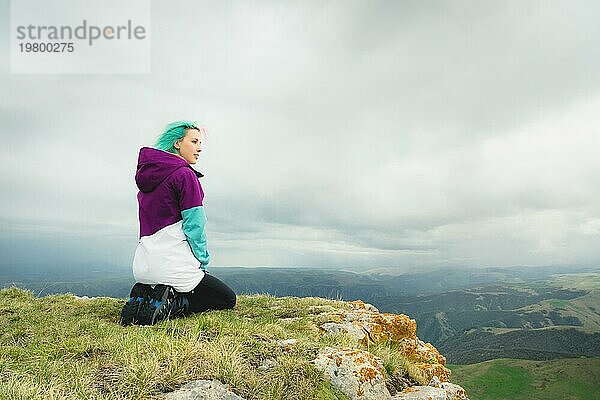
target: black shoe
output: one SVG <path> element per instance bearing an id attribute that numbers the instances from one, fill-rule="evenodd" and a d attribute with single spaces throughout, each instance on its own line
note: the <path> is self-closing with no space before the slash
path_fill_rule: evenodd
<path id="1" fill-rule="evenodd" d="M 140 283 L 136 283 L 133 287 L 130 293 L 130 298 L 124 306 L 121 313 L 120 323 L 124 326 L 126 326 L 138 323 L 138 317 L 140 306 L 143 301 L 144 297 L 147 297 L 148 290 L 153 289 L 148 285 Z"/>
<path id="2" fill-rule="evenodd" d="M 173 310 L 171 313 L 171 317 L 184 316 L 188 315 L 189 307 L 189 301 L 188 297 L 180 293 L 176 293 L 176 296 L 174 300 Z"/>
<path id="3" fill-rule="evenodd" d="M 163 320 L 167 319 L 176 314 L 177 308 L 177 304 L 176 300 L 177 294 L 173 287 L 165 285 L 159 284 L 153 289 L 151 289 L 140 305 L 138 314 L 140 325 L 153 325 Z"/>

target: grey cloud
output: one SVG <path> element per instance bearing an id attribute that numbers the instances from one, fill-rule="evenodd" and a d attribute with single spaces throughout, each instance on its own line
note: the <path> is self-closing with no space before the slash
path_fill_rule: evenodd
<path id="1" fill-rule="evenodd" d="M 12 75 L 1 69 L 0 119 L 3 142 L 0 182 L 11 189 L 0 199 L 0 216 L 34 235 L 52 227 L 61 228 L 63 237 L 98 230 L 96 255 L 115 251 L 126 265 L 129 248 L 122 239 L 128 235 L 135 241 L 137 221 L 133 175 L 139 146 L 150 145 L 164 124 L 176 118 L 198 119 L 209 128 L 208 140 L 197 169 L 203 172 L 210 245 L 216 265 L 274 265 L 359 266 L 547 264 L 597 261 L 598 219 L 598 121 L 600 56 L 596 50 L 600 35 L 595 2 L 394 2 L 229 2 L 223 3 L 182 1 L 170 5 L 154 2 L 152 10 L 152 75 Z M 0 38 L 0 50 L 7 52 L 9 42 Z M 4 232 L 14 242 L 21 234 Z"/>

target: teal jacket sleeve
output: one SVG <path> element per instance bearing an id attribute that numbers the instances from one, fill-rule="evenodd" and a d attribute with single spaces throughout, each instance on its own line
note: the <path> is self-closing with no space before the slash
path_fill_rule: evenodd
<path id="1" fill-rule="evenodd" d="M 203 201 L 204 195 L 202 187 L 195 173 L 191 167 L 178 169 L 178 174 L 174 180 L 176 193 L 183 222 L 183 231 L 194 255 L 201 263 L 201 268 L 205 270 L 210 261 L 210 256 L 207 249 L 207 243 L 205 231 L 206 219 L 203 206 Z"/>
<path id="2" fill-rule="evenodd" d="M 194 255 L 202 263 L 201 268 L 205 270 L 210 261 L 210 256 L 207 249 L 207 243 L 205 231 L 206 218 L 203 206 L 196 206 L 182 211 L 183 227 L 184 234 L 186 235 L 188 242 Z"/>

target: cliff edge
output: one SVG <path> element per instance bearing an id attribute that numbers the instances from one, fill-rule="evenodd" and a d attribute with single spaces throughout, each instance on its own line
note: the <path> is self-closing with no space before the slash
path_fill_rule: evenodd
<path id="1" fill-rule="evenodd" d="M 111 298 L 82 298 L 67 294 L 35 298 L 31 292 L 16 288 L 0 290 L 0 398 L 115 399 L 406 399 L 464 400 L 468 397 L 462 388 L 449 382 L 450 372 L 445 366 L 445 358 L 431 344 L 422 342 L 416 335 L 416 322 L 406 315 L 381 313 L 373 306 L 360 301 L 346 302 L 318 298 L 274 297 L 266 295 L 239 296 L 234 310 L 207 312 L 163 322 L 151 327 L 132 326 L 124 328 L 117 323 L 124 300 Z"/>

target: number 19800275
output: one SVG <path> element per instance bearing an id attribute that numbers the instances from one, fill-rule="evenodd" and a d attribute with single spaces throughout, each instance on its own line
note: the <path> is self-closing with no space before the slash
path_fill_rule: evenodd
<path id="1" fill-rule="evenodd" d="M 49 43 L 41 42 L 43 43 L 32 42 L 34 43 L 26 42 L 24 43 L 19 43 L 20 51 L 23 52 L 38 52 L 42 53 L 44 52 L 53 53 L 74 52 L 74 46 L 72 42 Z"/>

